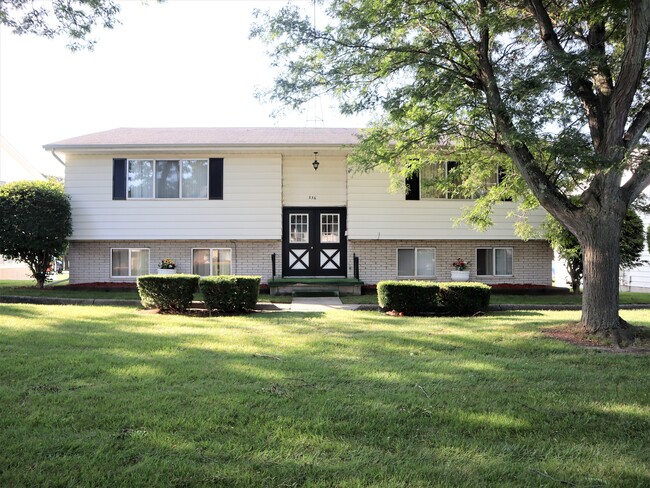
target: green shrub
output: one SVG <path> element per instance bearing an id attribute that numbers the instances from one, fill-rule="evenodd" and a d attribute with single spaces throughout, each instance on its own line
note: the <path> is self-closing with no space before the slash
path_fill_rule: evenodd
<path id="1" fill-rule="evenodd" d="M 198 287 L 199 279 L 199 275 L 179 274 L 173 275 L 146 275 L 138 277 L 137 282 L 138 290 L 143 306 L 159 308 L 162 311 L 166 311 L 183 312 L 188 308 Z"/>
<path id="2" fill-rule="evenodd" d="M 438 284 L 430 281 L 382 281 L 377 284 L 377 292 L 379 305 L 384 309 L 407 314 L 429 313 L 436 310 L 438 303 L 438 294 L 439 288 Z"/>
<path id="3" fill-rule="evenodd" d="M 478 312 L 487 310 L 490 300 L 490 294 L 491 290 L 489 286 L 481 283 L 471 282 L 464 283 L 458 282 L 452 282 L 448 283 L 439 283 L 439 302 L 443 310 L 453 315 L 472 315 Z"/>
<path id="4" fill-rule="evenodd" d="M 241 312 L 254 308 L 258 298 L 261 277 L 257 276 L 209 276 L 201 279 L 199 284 L 207 309 L 211 312 L 215 310 L 228 313 Z"/>

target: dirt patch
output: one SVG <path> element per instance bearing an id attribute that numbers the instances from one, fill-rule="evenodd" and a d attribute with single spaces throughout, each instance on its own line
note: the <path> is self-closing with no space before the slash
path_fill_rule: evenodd
<path id="1" fill-rule="evenodd" d="M 587 333 L 584 328 L 577 323 L 570 323 L 566 325 L 543 329 L 542 334 L 547 337 L 569 343 L 575 346 L 607 352 L 622 354 L 626 354 L 643 355 L 650 354 L 650 330 L 642 329 L 638 332 L 634 345 L 623 348 L 617 347 L 610 339 L 597 335 Z"/>

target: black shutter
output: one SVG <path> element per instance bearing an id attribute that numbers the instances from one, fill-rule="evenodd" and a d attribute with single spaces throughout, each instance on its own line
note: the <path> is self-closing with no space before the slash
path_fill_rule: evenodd
<path id="1" fill-rule="evenodd" d="M 223 200 L 223 174 L 224 162 L 223 158 L 209 158 L 209 199 L 214 200 Z"/>
<path id="2" fill-rule="evenodd" d="M 126 200 L 127 178 L 126 179 L 127 164 L 127 160 L 123 159 L 113 158 L 113 200 Z"/>
<path id="3" fill-rule="evenodd" d="M 420 200 L 420 186 L 419 171 L 414 171 L 406 180 L 406 187 L 407 185 L 405 200 Z"/>

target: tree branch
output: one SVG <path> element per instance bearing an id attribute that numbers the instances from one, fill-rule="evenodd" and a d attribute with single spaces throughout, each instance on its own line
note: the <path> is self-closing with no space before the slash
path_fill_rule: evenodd
<path id="1" fill-rule="evenodd" d="M 623 135 L 627 118 L 643 73 L 647 48 L 648 34 L 650 30 L 650 0 L 631 0 L 628 15 L 628 22 L 626 30 L 626 41 L 620 70 L 612 97 L 612 105 L 608 115 L 607 125 L 608 147 L 613 148 L 620 143 L 620 139 Z"/>
<path id="2" fill-rule="evenodd" d="M 586 78 L 579 76 L 569 68 L 574 60 L 574 56 L 567 52 L 561 44 L 550 17 L 541 0 L 527 0 L 528 6 L 540 29 L 540 36 L 550 52 L 563 68 L 569 81 L 569 86 L 571 90 L 581 102 L 587 113 L 590 132 L 594 146 L 598 150 L 604 138 L 604 127 L 605 121 L 601 104 L 594 92 L 592 82 Z"/>
<path id="3" fill-rule="evenodd" d="M 621 188 L 624 200 L 630 205 L 644 190 L 650 183 L 650 149 L 644 148 L 636 151 L 628 157 L 637 160 L 638 164 L 631 177 Z"/>
<path id="4" fill-rule="evenodd" d="M 623 137 L 625 148 L 629 150 L 637 145 L 643 135 L 648 129 L 650 125 L 650 102 L 648 100 L 637 114 Z"/>

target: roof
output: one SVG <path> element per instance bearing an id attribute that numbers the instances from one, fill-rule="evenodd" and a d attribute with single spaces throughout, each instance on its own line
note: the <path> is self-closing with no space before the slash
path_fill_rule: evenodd
<path id="1" fill-rule="evenodd" d="M 84 135 L 44 145 L 45 150 L 68 149 L 91 149 L 123 147 L 156 147 L 189 146 L 218 147 L 231 146 L 247 147 L 302 146 L 336 146 L 353 145 L 357 143 L 360 130 L 352 128 L 119 128 L 111 130 Z"/>

